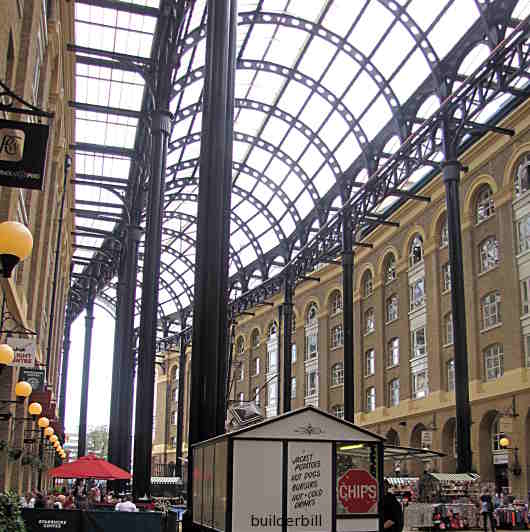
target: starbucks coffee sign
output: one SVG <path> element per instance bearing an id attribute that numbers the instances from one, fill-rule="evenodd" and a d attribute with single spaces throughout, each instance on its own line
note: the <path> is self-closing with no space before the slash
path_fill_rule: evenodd
<path id="1" fill-rule="evenodd" d="M 49 129 L 49 125 L 0 120 L 0 186 L 34 189 L 42 190 L 44 177 Z"/>

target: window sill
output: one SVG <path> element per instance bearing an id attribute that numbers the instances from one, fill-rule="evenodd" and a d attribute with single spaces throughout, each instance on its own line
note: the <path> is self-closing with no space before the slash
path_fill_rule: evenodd
<path id="1" fill-rule="evenodd" d="M 525 256 L 530 254 L 530 249 L 526 249 L 528 250 L 519 251 L 521 252 L 516 253 L 516 258 L 519 259 Z"/>
<path id="2" fill-rule="evenodd" d="M 496 212 L 494 212 L 487 217 L 475 223 L 475 227 L 478 227 L 489 220 L 490 220 L 496 216 Z"/>
<path id="3" fill-rule="evenodd" d="M 375 331 L 375 329 L 371 329 L 373 330 L 365 331 L 364 334 L 365 337 L 370 335 L 374 333 Z"/>
<path id="4" fill-rule="evenodd" d="M 343 309 L 336 311 L 332 313 L 331 313 L 329 317 L 332 318 L 336 317 L 341 315 L 343 311 L 341 310 Z"/>
<path id="5" fill-rule="evenodd" d="M 441 293 L 443 295 L 445 295 L 450 294 L 451 290 L 451 287 L 450 287 L 446 289 L 443 289 Z"/>
<path id="6" fill-rule="evenodd" d="M 385 281 L 385 286 L 389 286 L 397 280 L 397 274 L 393 279 L 389 281 Z"/>
<path id="7" fill-rule="evenodd" d="M 388 366 L 387 365 L 386 370 L 390 370 L 396 368 L 400 367 L 399 366 L 399 364 L 395 364 L 393 365 Z"/>
<path id="8" fill-rule="evenodd" d="M 443 344 L 442 347 L 445 348 L 452 347 L 454 345 L 454 341 L 451 341 L 451 342 Z"/>
<path id="9" fill-rule="evenodd" d="M 479 272 L 479 273 L 477 277 L 481 278 L 480 277 L 498 269 L 499 267 L 499 263 L 496 264 L 496 265 L 492 267 L 487 270 Z"/>
<path id="10" fill-rule="evenodd" d="M 343 348 L 345 346 L 342 344 L 339 345 L 330 347 L 330 351 L 333 351 L 338 350 Z"/>
<path id="11" fill-rule="evenodd" d="M 369 378 L 375 376 L 375 371 L 374 373 L 366 374 L 365 373 L 364 378 Z"/>
<path id="12" fill-rule="evenodd" d="M 480 329 L 480 333 L 484 333 L 497 328 L 501 327 L 504 324 L 501 322 L 495 324 L 485 328 Z"/>
<path id="13" fill-rule="evenodd" d="M 440 245 L 439 249 L 442 250 L 448 248 L 448 243 L 449 242 L 445 243 L 442 245 Z"/>
<path id="14" fill-rule="evenodd" d="M 420 311 L 425 310 L 426 306 L 426 305 L 424 302 L 422 305 L 415 307 L 409 310 L 409 317 L 412 313 L 413 314 Z"/>
<path id="15" fill-rule="evenodd" d="M 341 384 L 334 384 L 330 385 L 330 389 L 334 389 L 341 388 L 344 386 L 344 383 L 339 383 Z"/>
<path id="16" fill-rule="evenodd" d="M 398 315 L 397 317 L 396 317 L 385 322 L 385 325 L 389 325 L 397 321 L 398 321 L 399 317 Z"/>

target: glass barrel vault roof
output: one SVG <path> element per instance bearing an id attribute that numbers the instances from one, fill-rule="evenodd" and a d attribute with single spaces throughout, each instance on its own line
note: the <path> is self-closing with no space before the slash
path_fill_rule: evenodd
<path id="1" fill-rule="evenodd" d="M 530 13 L 530 0 L 503 2 L 496 0 L 260 0 L 239 0 L 238 15 L 232 198 L 230 234 L 230 273 L 234 296 L 275 274 L 342 204 L 346 182 L 361 183 L 391 156 L 422 119 L 428 118 L 441 104 L 438 81 L 442 67 L 454 69 L 452 91 L 487 58 L 495 44 L 487 31 L 494 29 L 506 36 Z M 76 73 L 76 225 L 109 232 L 124 212 L 119 195 L 125 193 L 139 120 L 135 113 L 116 112 L 141 110 L 145 81 L 135 69 L 93 60 L 90 48 L 149 59 L 160 0 L 115 1 L 111 0 L 76 0 L 75 43 L 78 47 Z M 192 1 L 182 38 L 170 110 L 174 117 L 167 160 L 166 195 L 159 302 L 160 317 L 171 316 L 190 305 L 193 295 L 202 98 L 206 39 L 206 0 Z M 78 234 L 74 273 L 82 273 L 102 239 Z M 507 92 L 473 119 L 485 122 L 513 97 Z M 115 297 L 114 280 L 101 294 L 102 302 L 110 305 Z M 411 175 L 405 186 L 411 188 L 432 169 L 428 167 Z M 507 26 L 503 27 L 491 14 L 503 10 Z M 378 210 L 388 209 L 397 198 L 387 198 Z M 108 187 L 87 184 L 94 176 Z M 144 11 L 131 9 L 131 5 L 149 8 Z"/>

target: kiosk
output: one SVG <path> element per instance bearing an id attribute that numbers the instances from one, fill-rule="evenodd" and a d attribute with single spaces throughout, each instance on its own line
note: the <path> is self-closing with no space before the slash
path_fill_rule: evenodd
<path id="1" fill-rule="evenodd" d="M 307 406 L 266 421 L 193 445 L 193 521 L 204 529 L 227 532 L 248 532 L 261 529 L 277 532 L 382 532 L 383 470 L 383 438 L 311 406 Z"/>

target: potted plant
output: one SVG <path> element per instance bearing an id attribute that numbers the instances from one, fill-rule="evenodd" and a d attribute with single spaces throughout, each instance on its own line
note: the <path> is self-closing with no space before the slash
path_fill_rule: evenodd
<path id="1" fill-rule="evenodd" d="M 27 532 L 23 521 L 21 515 L 20 501 L 18 496 L 15 492 L 0 493 L 0 529 L 3 532 Z"/>

